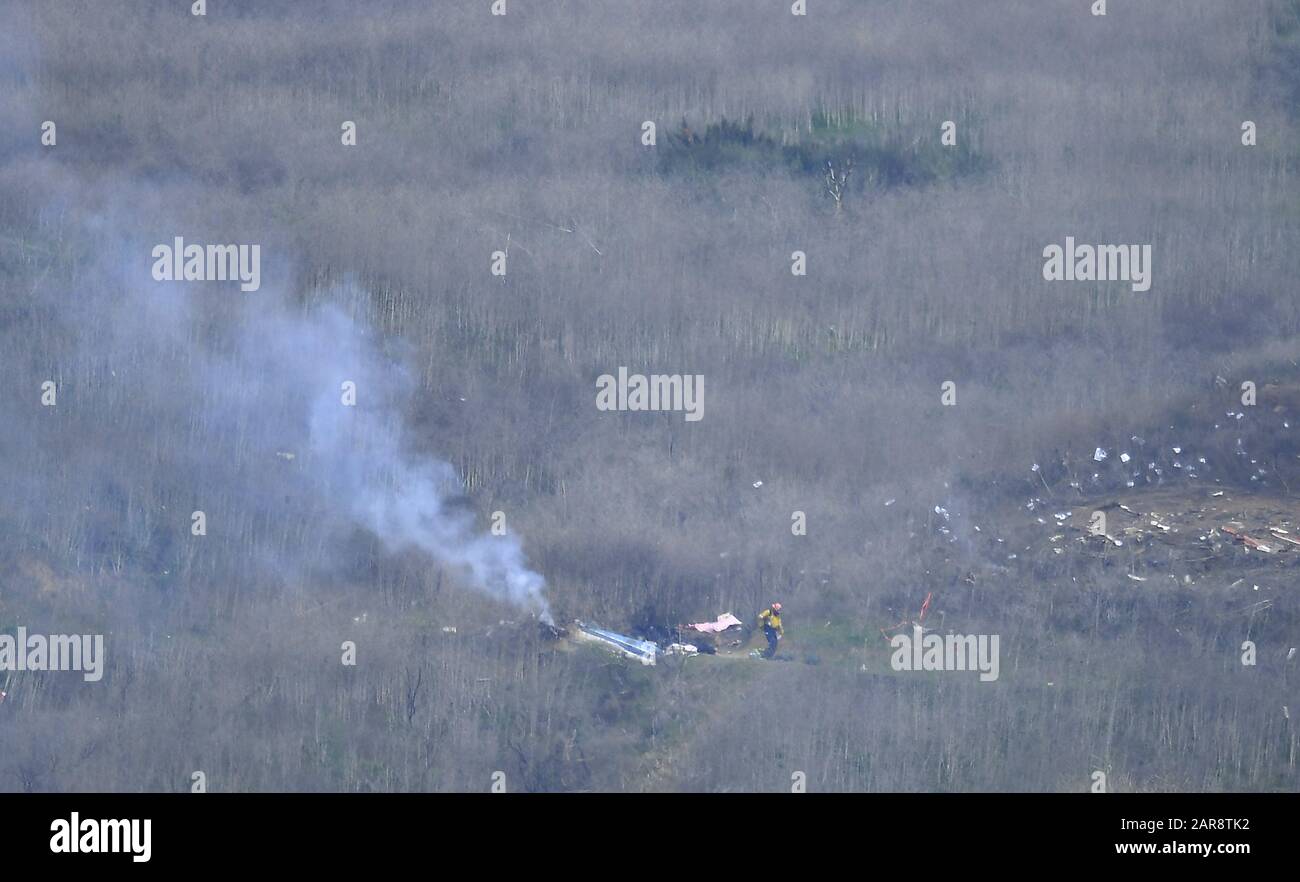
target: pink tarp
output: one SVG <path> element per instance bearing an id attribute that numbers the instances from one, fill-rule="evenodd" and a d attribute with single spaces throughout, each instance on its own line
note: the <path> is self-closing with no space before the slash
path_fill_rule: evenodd
<path id="1" fill-rule="evenodd" d="M 741 625 L 743 623 L 730 612 L 722 614 L 716 621 L 688 625 L 687 627 L 700 632 L 713 633 L 719 633 L 733 626 Z"/>

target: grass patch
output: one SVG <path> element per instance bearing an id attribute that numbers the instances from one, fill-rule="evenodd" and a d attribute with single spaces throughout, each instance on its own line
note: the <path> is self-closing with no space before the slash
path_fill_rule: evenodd
<path id="1" fill-rule="evenodd" d="M 1274 8 L 1270 22 L 1273 33 L 1272 46 L 1273 51 L 1262 65 L 1264 74 L 1271 77 L 1283 91 L 1292 115 L 1300 115 L 1300 0 L 1280 0 Z"/>
<path id="2" fill-rule="evenodd" d="M 697 129 L 684 119 L 678 128 L 669 134 L 658 158 L 661 173 L 691 177 L 706 177 L 726 171 L 770 172 L 776 170 L 817 181 L 824 191 L 828 170 L 850 170 L 844 188 L 846 193 L 860 193 L 865 189 L 916 186 L 982 173 L 992 165 L 980 152 L 972 119 L 957 119 L 957 144 L 945 147 L 940 140 L 941 120 L 910 127 L 897 120 L 891 125 L 857 112 L 820 109 L 812 114 L 808 128 L 779 135 L 756 127 L 753 115 L 741 121 L 723 118 Z"/>

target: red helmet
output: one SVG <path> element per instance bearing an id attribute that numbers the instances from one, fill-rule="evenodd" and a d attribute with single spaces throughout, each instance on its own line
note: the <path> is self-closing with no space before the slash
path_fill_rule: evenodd
<path id="1" fill-rule="evenodd" d="M 771 608 L 774 612 L 778 612 L 782 609 L 782 605 L 778 602 L 774 602 L 771 606 Z"/>

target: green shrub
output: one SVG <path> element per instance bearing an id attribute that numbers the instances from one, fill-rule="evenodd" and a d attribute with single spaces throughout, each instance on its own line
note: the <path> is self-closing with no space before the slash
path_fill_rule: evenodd
<path id="1" fill-rule="evenodd" d="M 917 186 L 985 171 L 990 164 L 973 145 L 969 134 L 958 139 L 958 146 L 944 147 L 939 143 L 940 121 L 921 126 L 887 126 L 855 111 L 833 111 L 822 108 L 812 113 L 808 129 L 782 139 L 757 128 L 752 115 L 742 121 L 722 118 L 705 126 L 702 132 L 692 127 L 686 119 L 669 135 L 660 156 L 660 171 L 665 174 L 699 176 L 725 171 L 770 171 L 775 169 L 816 180 L 820 189 L 830 166 L 839 171 L 849 162 L 852 168 L 845 187 L 849 193 L 875 187 Z M 959 121 L 959 132 L 971 132 L 970 120 Z"/>

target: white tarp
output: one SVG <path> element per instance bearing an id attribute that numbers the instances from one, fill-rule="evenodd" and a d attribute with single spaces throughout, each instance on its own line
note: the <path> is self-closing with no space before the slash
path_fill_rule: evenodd
<path id="1" fill-rule="evenodd" d="M 740 620 L 731 613 L 727 612 L 718 617 L 715 621 L 688 625 L 687 627 L 700 632 L 711 633 L 719 633 L 729 628 L 743 624 Z"/>

